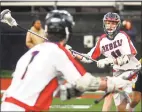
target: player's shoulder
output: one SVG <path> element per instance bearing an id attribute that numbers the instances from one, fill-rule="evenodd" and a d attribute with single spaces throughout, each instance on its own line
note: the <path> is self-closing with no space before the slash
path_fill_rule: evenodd
<path id="1" fill-rule="evenodd" d="M 44 53 L 47 53 L 48 52 L 56 51 L 56 50 L 58 47 L 57 47 L 56 43 L 52 43 L 52 42 L 44 42 L 37 45 L 32 48 L 31 51 L 39 51 L 43 53 L 44 52 Z M 43 52 L 42 51 L 43 51 Z"/>
<path id="2" fill-rule="evenodd" d="M 61 55 L 66 53 L 67 52 L 68 52 L 66 48 L 60 44 L 58 43 L 46 42 L 45 44 L 47 48 L 48 48 L 53 52 L 51 53 L 55 53 L 57 55 Z"/>
<path id="3" fill-rule="evenodd" d="M 100 38 L 101 39 L 108 37 L 107 36 L 105 33 L 101 35 Z"/>
<path id="4" fill-rule="evenodd" d="M 56 54 L 58 57 L 59 58 L 65 59 L 69 59 L 73 56 L 72 55 L 69 50 L 65 48 L 66 47 L 60 44 L 57 44 L 57 48 L 58 46 L 56 53 Z"/>
<path id="5" fill-rule="evenodd" d="M 120 31 L 118 34 L 122 37 L 129 38 L 128 34 L 124 31 Z"/>
<path id="6" fill-rule="evenodd" d="M 105 33 L 100 36 L 98 41 L 100 41 L 104 39 L 105 38 L 107 38 L 107 35 Z"/>
<path id="7" fill-rule="evenodd" d="M 62 55 L 66 54 L 67 55 L 69 53 L 67 49 L 63 46 L 59 44 L 57 44 L 58 46 L 58 53 L 61 53 Z"/>
<path id="8" fill-rule="evenodd" d="M 34 50 L 39 51 L 44 51 L 41 53 L 47 54 L 45 53 L 50 54 L 60 56 L 58 55 L 62 56 L 60 55 L 66 55 L 64 54 L 68 53 L 67 49 L 63 46 L 58 43 L 49 42 L 45 42 L 43 43 L 42 43 L 36 46 L 36 48 L 35 46 L 33 50 L 36 51 Z"/>

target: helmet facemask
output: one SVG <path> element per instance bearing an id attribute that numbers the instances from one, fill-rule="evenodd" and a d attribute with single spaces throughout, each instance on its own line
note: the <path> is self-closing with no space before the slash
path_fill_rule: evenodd
<path id="1" fill-rule="evenodd" d="M 104 16 L 103 23 L 103 27 L 105 32 L 108 36 L 108 38 L 113 39 L 114 37 L 118 32 L 120 28 L 121 22 L 119 15 L 115 13 L 108 13 Z"/>

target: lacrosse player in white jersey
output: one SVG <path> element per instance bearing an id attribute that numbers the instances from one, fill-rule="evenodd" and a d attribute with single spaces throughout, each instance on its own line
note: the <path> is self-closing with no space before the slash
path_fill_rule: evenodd
<path id="1" fill-rule="evenodd" d="M 97 67 L 102 68 L 103 68 L 107 65 L 113 65 L 113 76 L 123 78 L 123 79 L 136 80 L 137 72 L 140 68 L 140 66 L 141 66 L 139 62 L 135 57 L 137 53 L 137 52 L 131 41 L 129 36 L 124 32 L 119 30 L 120 28 L 121 23 L 120 16 L 116 13 L 108 12 L 108 13 L 104 15 L 103 22 L 103 27 L 105 32 L 106 33 L 102 35 L 97 42 L 95 47 L 91 49 L 91 51 L 87 54 L 83 54 L 92 58 L 93 59 L 97 59 L 101 54 L 105 56 L 106 57 L 105 59 L 101 59 L 97 61 Z M 126 104 L 131 101 L 127 93 L 114 93 L 113 96 L 115 104 L 117 107 L 118 111 L 124 111 L 126 108 Z M 107 96 L 110 97 L 105 101 L 107 101 L 105 105 L 104 103 L 104 107 L 103 111 L 109 111 L 109 103 L 111 104 L 111 96 Z M 91 63 L 92 61 L 88 59 L 77 54 L 75 54 L 76 58 L 80 59 L 83 62 L 87 63 Z M 133 79 L 129 79 L 130 75 L 133 75 Z"/>
<path id="2" fill-rule="evenodd" d="M 32 48 L 21 57 L 17 63 L 16 68 L 13 74 L 12 82 L 10 86 L 6 91 L 3 97 L 3 101 L 1 107 L 1 111 L 38 111 L 49 110 L 50 104 L 51 106 L 53 96 L 53 92 L 57 89 L 58 85 L 57 80 L 57 76 L 58 72 L 61 72 L 66 80 L 70 83 L 70 87 L 68 86 L 64 86 L 64 89 L 67 89 L 67 98 L 74 97 L 79 93 L 86 91 L 90 91 L 103 90 L 108 92 L 119 91 L 127 91 L 132 86 L 128 86 L 132 83 L 129 81 L 127 81 L 120 78 L 114 78 L 108 77 L 106 78 L 94 77 L 83 68 L 66 49 L 64 46 L 68 40 L 72 31 L 73 23 L 74 23 L 73 18 L 67 11 L 53 10 L 48 15 L 46 19 L 46 24 L 48 28 L 48 41 L 44 43 L 39 44 Z M 71 89 L 71 92 L 68 90 Z"/>

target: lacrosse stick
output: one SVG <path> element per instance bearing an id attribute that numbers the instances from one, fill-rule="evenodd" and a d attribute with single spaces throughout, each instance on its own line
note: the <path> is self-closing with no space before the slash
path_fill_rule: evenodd
<path id="1" fill-rule="evenodd" d="M 46 40 L 49 40 L 45 37 L 41 36 L 34 32 L 25 28 L 24 28 L 18 24 L 17 23 L 15 19 L 11 16 L 11 11 L 8 9 L 6 9 L 2 11 L 0 15 L 1 15 L 1 22 L 5 23 L 12 27 L 15 26 L 19 28 L 25 30 L 23 31 L 27 31 L 37 36 Z M 73 52 L 86 58 L 93 61 L 93 62 L 97 62 L 98 61 L 94 60 L 90 57 L 80 53 L 74 50 L 70 50 Z"/>
<path id="2" fill-rule="evenodd" d="M 94 62 L 96 62 L 98 61 L 91 58 L 91 57 L 83 54 L 71 49 L 71 53 L 72 52 L 79 55 L 88 59 Z"/>
<path id="3" fill-rule="evenodd" d="M 97 63 L 97 60 L 92 59 L 91 57 L 85 54 L 80 53 L 74 50 L 70 49 L 70 51 L 83 57 L 85 57 L 85 58 Z M 114 65 L 111 63 L 105 66 L 111 67 Z"/>
<path id="4" fill-rule="evenodd" d="M 32 31 L 22 27 L 18 24 L 17 23 L 15 19 L 11 16 L 11 11 L 8 9 L 6 9 L 2 11 L 0 15 L 1 16 L 0 21 L 7 24 L 12 27 L 14 27 L 14 26 L 24 30 L 33 34 L 37 36 L 46 40 L 49 40 L 45 37 L 43 37 Z"/>
<path id="5" fill-rule="evenodd" d="M 13 26 L 17 26 L 18 25 L 16 21 L 11 15 L 11 11 L 8 9 L 6 9 L 2 11 L 0 15 L 0 21 L 7 24 L 12 27 Z"/>

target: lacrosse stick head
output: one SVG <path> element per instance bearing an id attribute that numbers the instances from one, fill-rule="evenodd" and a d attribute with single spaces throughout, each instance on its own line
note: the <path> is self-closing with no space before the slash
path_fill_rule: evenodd
<path id="1" fill-rule="evenodd" d="M 0 21 L 7 24 L 12 27 L 13 26 L 17 26 L 18 25 L 16 21 L 11 15 L 11 11 L 8 9 L 6 9 L 2 11 L 0 15 Z"/>

